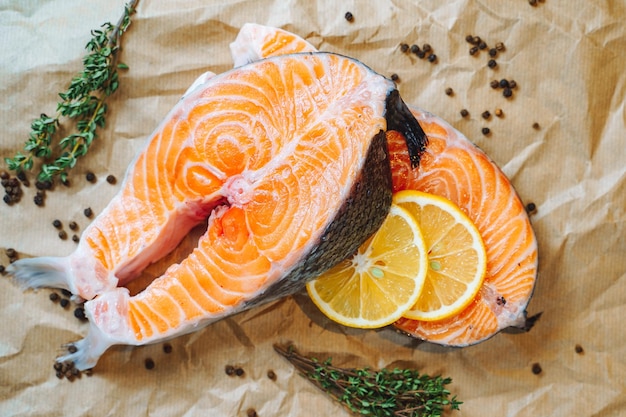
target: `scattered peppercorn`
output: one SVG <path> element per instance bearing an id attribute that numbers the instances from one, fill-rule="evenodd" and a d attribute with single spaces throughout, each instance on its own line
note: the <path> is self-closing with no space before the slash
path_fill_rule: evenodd
<path id="1" fill-rule="evenodd" d="M 167 354 L 169 354 L 171 353 L 173 349 L 171 344 L 167 343 L 166 342 L 163 346 L 163 352 Z"/>
<path id="2" fill-rule="evenodd" d="M 478 44 L 478 48 L 481 50 L 483 50 L 487 48 L 487 44 L 483 41 L 482 41 Z"/>
<path id="3" fill-rule="evenodd" d="M 155 363 L 153 359 L 151 358 L 146 358 L 144 362 L 144 365 L 147 370 L 151 370 L 154 369 L 155 365 Z"/>
<path id="4" fill-rule="evenodd" d="M 500 86 L 498 85 L 500 85 L 498 80 L 492 80 L 490 83 L 491 88 L 496 89 Z"/>
<path id="5" fill-rule="evenodd" d="M 5 252 L 7 257 L 12 258 L 17 256 L 17 251 L 13 248 L 7 248 Z"/>
<path id="6" fill-rule="evenodd" d="M 539 363 L 534 363 L 532 366 L 532 370 L 533 374 L 537 375 L 541 373 L 542 371 L 542 369 Z"/>
<path id="7" fill-rule="evenodd" d="M 242 368 L 238 367 L 235 370 L 235 374 L 240 377 L 244 376 L 245 372 Z"/>
<path id="8" fill-rule="evenodd" d="M 584 353 L 584 349 L 583 348 L 580 344 L 576 344 L 575 347 L 575 352 L 579 354 L 583 354 Z"/>
<path id="9" fill-rule="evenodd" d="M 60 220 L 56 219 L 52 222 L 52 224 L 56 229 L 57 227 L 57 229 L 62 227 L 62 222 Z"/>
<path id="10" fill-rule="evenodd" d="M 430 54 L 428 57 L 428 61 L 432 63 L 436 62 L 437 58 L 436 54 Z"/>
<path id="11" fill-rule="evenodd" d="M 401 52 L 405 53 L 408 52 L 409 48 L 409 45 L 405 43 L 402 43 L 400 46 L 400 48 Z"/>
<path id="12" fill-rule="evenodd" d="M 428 51 L 429 53 L 432 49 L 431 45 L 427 43 L 426 43 L 422 46 L 422 50 L 427 53 Z"/>
<path id="13" fill-rule="evenodd" d="M 3 274 L 5 271 L 5 267 L 4 265 L 0 265 L 0 274 Z"/>
<path id="14" fill-rule="evenodd" d="M 60 230 L 62 231 L 59 231 L 58 236 L 60 239 L 65 240 L 67 238 L 67 234 L 64 230 Z"/>
<path id="15" fill-rule="evenodd" d="M 65 308 L 66 307 L 69 305 L 69 300 L 64 298 L 60 300 L 60 303 L 61 307 Z"/>
<path id="16" fill-rule="evenodd" d="M 536 204 L 532 202 L 531 202 L 526 205 L 526 209 L 527 213 L 532 214 L 534 214 L 536 211 Z"/>
<path id="17" fill-rule="evenodd" d="M 465 37 L 466 42 L 471 43 L 473 43 L 473 36 L 470 34 Z"/>
<path id="18" fill-rule="evenodd" d="M 235 373 L 235 368 L 231 365 L 226 365 L 225 368 L 225 373 L 230 376 L 234 375 Z"/>
<path id="19" fill-rule="evenodd" d="M 507 88 L 510 87 L 509 81 L 505 79 L 501 79 L 499 82 L 499 86 L 503 88 Z"/>
<path id="20" fill-rule="evenodd" d="M 345 18 L 348 22 L 352 22 L 354 19 L 354 17 L 352 13 L 348 11 L 347 13 L 346 11 L 344 18 L 345 16 Z"/>
<path id="21" fill-rule="evenodd" d="M 257 417 L 257 413 L 255 409 L 251 408 L 249 408 L 246 413 L 247 417 Z"/>
<path id="22" fill-rule="evenodd" d="M 394 73 L 390 75 L 390 77 L 392 81 L 396 82 L 400 79 L 399 78 L 398 74 Z"/>
<path id="23" fill-rule="evenodd" d="M 78 226 L 76 222 L 75 221 L 71 221 L 68 226 L 72 230 L 77 230 Z"/>
<path id="24" fill-rule="evenodd" d="M 78 235 L 74 234 L 73 236 L 72 234 L 72 241 L 78 243 L 80 239 Z"/>
<path id="25" fill-rule="evenodd" d="M 77 319 L 82 320 L 86 320 L 86 318 L 85 311 L 83 307 L 77 307 L 74 311 L 74 315 Z"/>
<path id="26" fill-rule="evenodd" d="M 92 172 L 90 171 L 86 173 L 86 180 L 89 182 L 95 182 L 96 178 L 95 174 Z"/>
<path id="27" fill-rule="evenodd" d="M 466 117 L 470 114 L 469 113 L 467 109 L 462 109 L 460 112 L 460 113 L 462 117 Z"/>
<path id="28" fill-rule="evenodd" d="M 497 64 L 496 60 L 492 59 L 491 58 L 488 62 L 488 67 L 493 69 L 494 68 L 498 65 Z"/>
<path id="29" fill-rule="evenodd" d="M 528 0 L 529 4 L 532 6 L 536 6 L 537 4 L 537 0 Z"/>
<path id="30" fill-rule="evenodd" d="M 272 370 L 268 370 L 267 375 L 267 376 L 270 380 L 275 381 L 276 379 L 276 375 L 274 371 Z"/>
<path id="31" fill-rule="evenodd" d="M 488 54 L 492 57 L 496 57 L 498 52 L 496 48 L 490 48 Z"/>
<path id="32" fill-rule="evenodd" d="M 49 299 L 53 302 L 57 302 L 60 298 L 60 296 L 55 292 L 53 292 L 49 295 Z"/>
<path id="33" fill-rule="evenodd" d="M 485 127 L 481 130 L 484 136 L 485 135 L 489 135 L 490 133 L 490 129 L 486 127 Z"/>
<path id="34" fill-rule="evenodd" d="M 511 97 L 512 96 L 512 92 L 511 88 L 504 88 L 503 92 L 503 96 L 507 98 Z"/>
<path id="35" fill-rule="evenodd" d="M 503 109 L 497 108 L 494 113 L 498 117 L 502 117 L 504 114 L 502 110 Z"/>
<path id="36" fill-rule="evenodd" d="M 6 171 L 4 170 L 0 172 L 0 179 L 3 180 L 8 180 L 10 178 L 10 174 Z"/>
<path id="37" fill-rule="evenodd" d="M 471 43 L 475 45 L 479 45 L 480 44 L 482 40 L 481 39 L 479 36 L 474 36 L 472 41 Z"/>
<path id="38" fill-rule="evenodd" d="M 540 129 L 540 125 L 536 122 L 534 124 L 533 122 L 533 126 L 532 124 L 533 129 L 538 130 Z"/>
<path id="39" fill-rule="evenodd" d="M 426 54 L 425 52 L 420 50 L 416 54 L 418 58 L 423 59 L 425 58 Z"/>
<path id="40" fill-rule="evenodd" d="M 449 87 L 445 89 L 445 94 L 449 96 L 452 96 L 454 92 L 452 88 Z"/>
<path id="41" fill-rule="evenodd" d="M 517 85 L 515 80 L 509 80 L 509 87 L 513 89 L 514 87 L 515 89 Z"/>
<path id="42" fill-rule="evenodd" d="M 75 353 L 79 350 L 78 349 L 75 345 L 72 344 L 68 346 L 68 352 L 71 353 Z"/>
<path id="43" fill-rule="evenodd" d="M 89 207 L 85 209 L 84 210 L 84 215 L 89 218 L 92 217 L 93 213 L 92 209 Z"/>
<path id="44" fill-rule="evenodd" d="M 485 111 L 481 114 L 482 118 L 486 120 L 489 119 L 491 115 L 489 111 L 487 110 Z"/>
<path id="45" fill-rule="evenodd" d="M 504 51 L 505 47 L 504 43 L 502 42 L 497 42 L 495 47 L 497 51 Z"/>
<path id="46" fill-rule="evenodd" d="M 38 191 L 36 195 L 33 197 L 33 201 L 35 205 L 39 206 L 43 206 L 44 204 L 44 194 L 40 191 Z"/>
<path id="47" fill-rule="evenodd" d="M 412 44 L 414 45 L 411 45 L 410 49 L 411 53 L 417 54 L 420 50 L 420 49 L 416 44 Z"/>

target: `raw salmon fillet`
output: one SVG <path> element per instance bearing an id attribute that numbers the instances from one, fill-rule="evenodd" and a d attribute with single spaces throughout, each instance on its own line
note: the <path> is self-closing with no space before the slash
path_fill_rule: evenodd
<path id="1" fill-rule="evenodd" d="M 476 225 L 481 234 L 487 251 L 488 265 L 484 283 L 472 304 L 456 316 L 440 321 L 430 322 L 402 319 L 394 324 L 397 328 L 409 335 L 443 345 L 464 346 L 480 342 L 509 327 L 529 329 L 540 315 L 527 318 L 526 307 L 532 295 L 538 269 L 538 249 L 535 235 L 521 200 L 507 177 L 490 158 L 458 131 L 441 119 L 421 109 L 411 109 L 430 140 L 418 171 L 412 168 L 402 134 L 396 131 L 387 131 L 394 191 L 410 189 L 431 193 L 447 198 L 459 206 Z M 231 48 L 235 62 L 248 62 L 288 52 L 316 50 L 310 43 L 286 31 L 254 24 L 245 24 Z"/>
<path id="2" fill-rule="evenodd" d="M 20 260 L 11 265 L 10 272 L 23 287 L 63 287 L 84 300 L 90 327 L 87 337 L 75 344 L 77 351 L 58 359 L 73 362 L 77 370 L 92 368 L 104 351 L 113 344 L 142 345 L 190 332 L 222 318 L 300 290 L 305 283 L 354 252 L 381 224 L 391 204 L 392 186 L 385 131 L 396 128 L 406 137 L 412 166 L 417 165 L 426 140 L 424 132 L 400 98 L 393 82 L 353 59 L 330 53 L 299 53 L 257 61 L 219 75 L 205 75 L 183 97 L 148 140 L 131 165 L 119 193 L 85 231 L 75 252 L 64 258 L 45 257 Z M 143 291 L 131 297 L 125 285 L 140 275 L 144 268 L 173 250 L 194 226 L 205 221 L 208 228 L 191 254 L 180 262 L 172 265 Z"/>

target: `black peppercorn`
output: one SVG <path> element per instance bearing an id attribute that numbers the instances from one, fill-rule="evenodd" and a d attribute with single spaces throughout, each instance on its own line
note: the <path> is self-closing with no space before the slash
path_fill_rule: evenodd
<path id="1" fill-rule="evenodd" d="M 113 175 L 109 175 L 106 177 L 106 181 L 110 184 L 115 184 L 116 182 L 116 177 Z"/>
<path id="2" fill-rule="evenodd" d="M 473 43 L 473 36 L 470 34 L 465 37 L 466 42 L 471 43 Z"/>
<path id="3" fill-rule="evenodd" d="M 488 135 L 490 133 L 490 129 L 486 127 L 484 127 L 483 129 L 482 127 L 481 133 L 482 131 L 483 135 Z"/>
<path id="4" fill-rule="evenodd" d="M 92 217 L 93 213 L 92 209 L 89 207 L 85 209 L 84 210 L 84 215 L 89 218 Z"/>
<path id="5" fill-rule="evenodd" d="M 60 297 L 57 293 L 53 292 L 49 295 L 49 299 L 54 302 L 58 301 L 60 298 Z"/>
<path id="6" fill-rule="evenodd" d="M 504 51 L 505 47 L 506 46 L 502 43 L 504 42 L 498 42 L 495 47 L 497 51 Z"/>
<path id="7" fill-rule="evenodd" d="M 501 79 L 499 82 L 499 86 L 503 88 L 505 88 L 510 87 L 509 82 L 509 81 L 505 79 Z"/>
<path id="8" fill-rule="evenodd" d="M 517 85 L 515 80 L 509 80 L 509 87 L 513 89 L 514 87 L 515 89 Z"/>
<path id="9" fill-rule="evenodd" d="M 429 53 L 432 49 L 431 45 L 427 43 L 426 43 L 422 46 L 422 50 L 427 53 L 428 51 Z"/>
<path id="10" fill-rule="evenodd" d="M 449 96 L 453 95 L 453 93 L 454 93 L 452 88 L 449 87 L 445 89 L 445 94 Z"/>
<path id="11" fill-rule="evenodd" d="M 65 240 L 67 237 L 67 233 L 65 231 L 61 230 L 58 234 L 58 237 L 63 240 Z"/>
<path id="12" fill-rule="evenodd" d="M 344 16 L 345 18 L 348 22 L 352 22 L 354 20 L 354 16 L 353 15 L 351 12 L 346 12 Z"/>
<path id="13" fill-rule="evenodd" d="M 540 125 L 536 122 L 534 124 L 533 122 L 533 126 L 532 124 L 533 129 L 538 130 L 540 129 Z"/>
<path id="14" fill-rule="evenodd" d="M 460 112 L 460 113 L 462 117 L 466 117 L 470 114 L 469 113 L 467 109 L 462 109 Z"/>
<path id="15" fill-rule="evenodd" d="M 475 55 L 479 51 L 478 47 L 474 46 L 475 47 L 470 48 L 469 53 L 471 55 Z"/>
<path id="16" fill-rule="evenodd" d="M 528 0 L 529 4 L 532 6 L 536 6 L 537 4 L 537 0 Z"/>
<path id="17" fill-rule="evenodd" d="M 526 205 L 526 211 L 530 214 L 534 214 L 536 211 L 536 204 L 531 202 Z"/>
<path id="18" fill-rule="evenodd" d="M 490 86 L 494 89 L 497 89 L 499 86 L 499 82 L 497 80 L 493 80 L 490 82 Z"/>
<path id="19" fill-rule="evenodd" d="M 392 81 L 396 82 L 400 79 L 399 78 L 398 74 L 394 73 L 390 75 L 390 77 Z"/>
<path id="20" fill-rule="evenodd" d="M 62 226 L 62 222 L 60 220 L 56 219 L 52 222 L 52 223 L 55 228 L 61 228 Z"/>
<path id="21" fill-rule="evenodd" d="M 273 370 L 269 370 L 267 373 L 267 376 L 270 380 L 275 381 L 276 379 L 276 375 L 274 371 Z"/>
<path id="22" fill-rule="evenodd" d="M 85 320 L 86 319 L 84 307 L 77 307 L 74 311 L 74 315 L 77 319 L 81 320 Z"/>
<path id="23" fill-rule="evenodd" d="M 88 182 L 94 182 L 96 179 L 95 174 L 92 172 L 87 172 L 86 174 L 86 178 Z"/>
<path id="24" fill-rule="evenodd" d="M 511 88 L 504 88 L 503 92 L 503 96 L 507 98 L 511 97 L 512 96 L 512 92 Z"/>
<path id="25" fill-rule="evenodd" d="M 235 368 L 231 365 L 226 365 L 225 368 L 225 373 L 230 376 L 234 375 L 235 373 Z"/>
<path id="26" fill-rule="evenodd" d="M 242 368 L 238 367 L 235 370 L 235 374 L 240 377 L 242 377 L 245 373 L 245 372 Z"/>
<path id="27" fill-rule="evenodd" d="M 488 52 L 491 57 L 496 57 L 497 53 L 498 52 L 496 48 L 492 48 L 488 50 L 490 51 Z"/>
<path id="28" fill-rule="evenodd" d="M 71 353 L 76 353 L 78 350 L 76 346 L 72 344 L 68 346 L 68 352 Z"/>
<path id="29" fill-rule="evenodd" d="M 169 354 L 171 353 L 173 349 L 171 344 L 167 343 L 166 342 L 163 346 L 163 352 L 167 354 Z"/>
<path id="30" fill-rule="evenodd" d="M 7 248 L 5 252 L 7 257 L 12 258 L 16 257 L 17 255 L 17 251 L 13 248 Z"/>
<path id="31" fill-rule="evenodd" d="M 3 274 L 5 271 L 5 266 L 0 264 L 0 274 Z"/>
<path id="32" fill-rule="evenodd" d="M 416 53 L 417 57 L 421 59 L 425 58 L 426 54 L 425 52 L 420 50 Z"/>
<path id="33" fill-rule="evenodd" d="M 146 358 L 144 362 L 144 365 L 147 370 L 151 370 L 154 369 L 155 365 L 155 363 L 153 359 L 151 358 Z"/>
<path id="34" fill-rule="evenodd" d="M 479 43 L 478 48 L 481 50 L 483 50 L 487 48 L 487 44 L 483 41 Z"/>
<path id="35" fill-rule="evenodd" d="M 502 110 L 503 109 L 497 108 L 494 113 L 498 117 L 502 117 L 504 114 Z"/>
<path id="36" fill-rule="evenodd" d="M 432 63 L 436 62 L 437 58 L 438 57 L 434 54 L 430 54 L 428 57 L 428 61 Z"/>
<path id="37" fill-rule="evenodd" d="M 420 50 L 420 49 L 416 44 L 412 44 L 414 45 L 411 45 L 410 49 L 411 53 L 417 54 Z"/>
<path id="38" fill-rule="evenodd" d="M 246 413 L 247 417 L 257 417 L 257 413 L 255 409 L 251 408 L 249 408 Z"/>
<path id="39" fill-rule="evenodd" d="M 34 204 L 38 206 L 43 206 L 44 202 L 44 199 L 42 194 L 37 193 L 34 197 L 33 200 Z"/>
<path id="40" fill-rule="evenodd" d="M 474 36 L 472 42 L 472 44 L 477 45 L 479 45 L 481 42 L 482 41 L 480 37 L 478 36 Z"/>
<path id="41" fill-rule="evenodd" d="M 68 306 L 69 304 L 69 300 L 67 299 L 61 299 L 60 302 L 60 306 L 64 308 Z"/>
<path id="42" fill-rule="evenodd" d="M 78 227 L 77 223 L 75 221 L 71 221 L 68 226 L 72 230 L 76 230 Z"/>
<path id="43" fill-rule="evenodd" d="M 76 243 L 78 243 L 80 239 L 78 235 L 74 234 L 73 236 L 72 234 L 72 241 Z"/>
<path id="44" fill-rule="evenodd" d="M 491 115 L 489 111 L 487 110 L 485 111 L 480 115 L 484 118 L 482 119 L 489 119 Z"/>
<path id="45" fill-rule="evenodd" d="M 584 353 L 584 349 L 583 348 L 580 344 L 576 344 L 575 347 L 575 352 L 579 354 L 583 354 Z"/>
<path id="46" fill-rule="evenodd" d="M 6 171 L 4 170 L 0 172 L 0 179 L 3 180 L 8 180 L 10 178 L 10 174 Z"/>
<path id="47" fill-rule="evenodd" d="M 401 52 L 405 53 L 408 52 L 409 48 L 409 45 L 405 43 L 402 43 L 400 46 L 400 48 Z"/>
<path id="48" fill-rule="evenodd" d="M 540 374 L 542 371 L 542 369 L 539 363 L 534 363 L 532 366 L 532 373 L 536 375 Z"/>
<path id="49" fill-rule="evenodd" d="M 497 64 L 496 60 L 492 59 L 491 58 L 488 62 L 488 67 L 493 69 L 494 68 L 498 65 Z"/>

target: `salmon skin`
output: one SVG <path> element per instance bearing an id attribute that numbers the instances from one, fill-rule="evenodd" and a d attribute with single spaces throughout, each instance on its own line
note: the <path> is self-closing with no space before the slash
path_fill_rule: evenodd
<path id="1" fill-rule="evenodd" d="M 404 135 L 411 165 L 416 166 L 427 141 L 424 132 L 399 95 L 393 82 L 353 59 L 332 53 L 298 53 L 255 61 L 219 75 L 204 75 L 169 113 L 131 164 L 118 194 L 84 232 L 74 253 L 62 258 L 49 257 L 22 259 L 12 264 L 8 271 L 23 288 L 52 287 L 67 289 L 83 300 L 90 325 L 87 337 L 75 343 L 76 351 L 57 359 L 62 362 L 72 362 L 78 370 L 93 368 L 107 348 L 115 344 L 140 345 L 156 342 L 187 333 L 231 315 L 300 290 L 308 281 L 353 253 L 381 224 L 390 208 L 392 191 L 391 172 L 385 132 L 393 128 Z M 208 228 L 189 257 L 173 265 L 138 294 L 131 296 L 125 287 L 149 265 L 173 250 L 194 226 L 205 222 Z"/>

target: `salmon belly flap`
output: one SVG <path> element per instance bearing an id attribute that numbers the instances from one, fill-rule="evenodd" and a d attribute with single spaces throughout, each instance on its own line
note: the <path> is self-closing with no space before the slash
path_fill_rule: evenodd
<path id="1" fill-rule="evenodd" d="M 232 314 L 299 291 L 306 282 L 350 255 L 381 225 L 391 205 L 391 171 L 385 133 L 388 128 L 403 129 L 413 160 L 418 160 L 426 139 L 419 125 L 400 98 L 393 83 L 354 59 L 330 53 L 306 53 L 280 56 L 248 64 L 219 75 L 207 77 L 184 96 L 163 121 L 131 164 L 119 193 L 85 231 L 76 251 L 60 263 L 71 265 L 66 272 L 67 287 L 84 299 L 90 327 L 87 337 L 75 343 L 76 351 L 58 359 L 73 362 L 79 370 L 93 367 L 103 352 L 113 344 L 143 345 L 186 333 Z M 145 268 L 173 250 L 193 227 L 203 223 L 208 227 L 189 256 L 170 266 L 140 293 L 132 296 L 124 286 L 140 275 Z"/>

